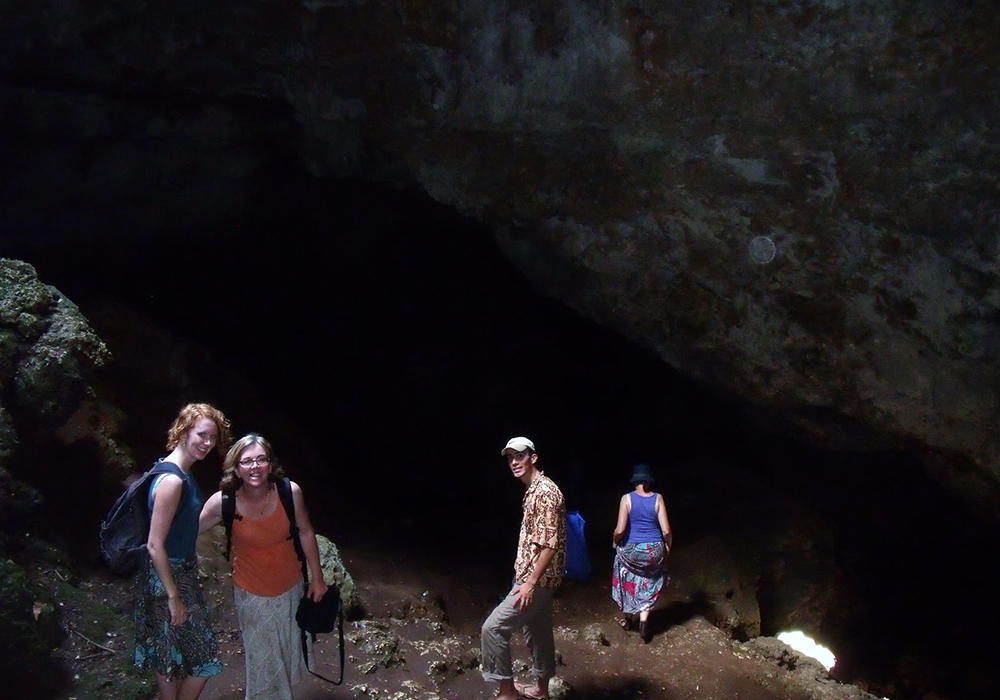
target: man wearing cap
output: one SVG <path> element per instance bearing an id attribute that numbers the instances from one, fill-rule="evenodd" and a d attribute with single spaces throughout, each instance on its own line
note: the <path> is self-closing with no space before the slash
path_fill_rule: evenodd
<path id="1" fill-rule="evenodd" d="M 552 596 L 562 581 L 566 554 L 566 515 L 564 497 L 556 484 L 537 468 L 538 457 L 533 442 L 525 437 L 516 437 L 509 440 L 502 451 L 514 476 L 522 481 L 527 488 L 522 504 L 523 514 L 514 571 L 514 586 L 506 597 L 493 611 L 482 627 L 482 672 L 485 680 L 500 683 L 498 700 L 515 700 L 519 697 L 544 698 L 548 697 L 548 681 L 555 673 L 555 653 L 552 623 Z M 514 683 L 510 648 L 511 634 L 522 627 L 533 658 L 535 684 Z"/>

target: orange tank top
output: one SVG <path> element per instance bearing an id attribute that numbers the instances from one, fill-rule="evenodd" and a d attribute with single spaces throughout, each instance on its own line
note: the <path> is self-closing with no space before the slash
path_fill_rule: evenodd
<path id="1" fill-rule="evenodd" d="M 232 541 L 233 583 L 243 589 L 258 596 L 275 597 L 284 593 L 302 581 L 301 565 L 296 555 L 292 541 L 288 539 L 290 523 L 283 507 L 279 502 L 271 514 L 261 519 L 238 518 L 233 521 Z"/>

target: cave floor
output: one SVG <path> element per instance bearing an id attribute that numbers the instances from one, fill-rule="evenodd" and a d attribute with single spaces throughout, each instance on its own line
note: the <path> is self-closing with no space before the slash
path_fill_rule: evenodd
<path id="1" fill-rule="evenodd" d="M 297 700 L 318 700 L 322 698 L 465 699 L 494 698 L 497 685 L 484 683 L 477 668 L 469 668 L 470 651 L 479 647 L 479 627 L 503 592 L 482 585 L 484 572 L 462 562 L 430 563 L 411 553 L 358 548 L 341 552 L 358 586 L 367 614 L 365 622 L 348 623 L 345 637 L 347 669 L 344 685 L 338 688 L 308 676 L 297 689 Z M 609 583 L 595 578 L 587 582 L 566 582 L 554 604 L 558 675 L 573 691 L 573 698 L 743 699 L 754 700 L 858 697 L 857 689 L 831 682 L 808 682 L 735 643 L 697 614 L 664 628 L 663 615 L 653 617 L 656 634 L 648 646 L 634 633 L 619 628 Z M 206 700 L 238 700 L 243 697 L 240 641 L 229 594 L 215 593 L 222 602 L 226 665 L 223 675 L 209 684 L 202 696 Z M 316 644 L 324 676 L 335 676 L 338 667 L 335 635 L 325 635 Z M 520 635 L 514 635 L 515 672 L 521 680 L 528 680 L 528 651 Z M 399 639 L 396 651 L 384 655 L 377 642 L 377 628 Z M 403 659 L 403 663 L 377 664 L 379 658 Z"/>
<path id="2" fill-rule="evenodd" d="M 308 675 L 296 688 L 296 700 L 328 698 L 370 698 L 374 700 L 457 700 L 495 697 L 496 685 L 483 682 L 477 667 L 480 625 L 504 591 L 483 581 L 498 581 L 495 575 L 465 560 L 446 562 L 413 553 L 412 548 L 394 552 L 381 546 L 340 546 L 344 562 L 357 584 L 367 616 L 345 624 L 346 671 L 344 685 L 336 688 Z M 553 696 L 598 699 L 635 698 L 724 700 L 787 700 L 860 698 L 864 695 L 856 687 L 804 676 L 782 667 L 729 638 L 696 613 L 686 617 L 660 608 L 653 613 L 654 638 L 644 645 L 636 633 L 620 630 L 608 583 L 595 576 L 585 582 L 566 582 L 554 602 L 559 688 L 552 686 Z M 78 634 L 70 634 L 59 653 L 76 679 L 57 700 L 134 699 L 150 693 L 154 683 L 128 673 L 129 629 L 99 641 L 118 650 L 112 655 L 96 649 Z M 199 546 L 206 597 L 215 617 L 225 671 L 207 683 L 202 700 L 240 700 L 244 697 L 242 648 L 232 600 L 227 563 L 221 558 L 219 539 L 208 537 Z M 339 667 L 336 635 L 321 635 L 314 650 L 323 674 L 335 678 Z M 106 600 L 128 595 L 124 582 L 108 581 L 106 574 L 81 586 Z M 515 634 L 513 650 L 518 679 L 528 680 L 528 652 L 521 636 Z M 63 611 L 69 620 L 82 615 L 67 601 Z M 661 607 L 670 607 L 670 595 L 664 595 Z"/>

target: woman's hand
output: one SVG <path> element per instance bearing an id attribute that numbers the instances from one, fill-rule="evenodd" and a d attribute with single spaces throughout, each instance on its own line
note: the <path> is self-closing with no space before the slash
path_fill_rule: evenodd
<path id="1" fill-rule="evenodd" d="M 309 585 L 307 595 L 312 601 L 319 602 L 323 597 L 328 589 L 327 583 L 320 577 L 312 580 Z"/>
<path id="2" fill-rule="evenodd" d="M 173 626 L 183 625 L 188 619 L 188 610 L 183 600 L 178 596 L 168 598 L 168 609 L 170 613 L 170 624 Z"/>

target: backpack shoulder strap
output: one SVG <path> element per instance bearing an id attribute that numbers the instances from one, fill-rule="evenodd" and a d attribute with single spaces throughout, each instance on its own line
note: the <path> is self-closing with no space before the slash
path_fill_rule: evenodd
<path id="1" fill-rule="evenodd" d="M 276 489 L 278 493 L 280 502 L 284 508 L 290 524 L 290 533 L 288 539 L 292 540 L 296 553 L 301 565 L 304 580 L 308 580 L 308 574 L 306 558 L 302 548 L 295 513 L 295 507 L 292 494 L 290 480 L 286 477 L 275 482 Z"/>
<path id="2" fill-rule="evenodd" d="M 236 502 L 234 491 L 223 491 L 221 498 L 222 520 L 224 526 L 226 541 L 224 555 L 227 561 L 230 559 L 232 539 L 232 527 L 235 516 Z"/>
<path id="3" fill-rule="evenodd" d="M 187 483 L 184 472 L 174 463 L 159 458 L 144 476 L 144 480 L 148 483 L 144 488 L 148 499 L 148 494 L 157 483 L 157 479 L 161 476 L 171 474 L 179 477 L 182 482 L 182 494 L 181 498 L 183 499 L 187 490 Z"/>
<path id="4" fill-rule="evenodd" d="M 173 463 L 160 458 L 151 468 L 149 472 L 157 474 L 173 474 L 183 478 L 184 474 L 180 467 Z"/>

